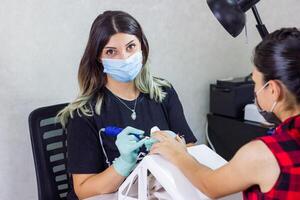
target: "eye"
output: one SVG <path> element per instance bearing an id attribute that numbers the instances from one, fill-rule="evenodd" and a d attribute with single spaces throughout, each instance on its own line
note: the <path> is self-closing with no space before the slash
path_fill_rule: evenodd
<path id="1" fill-rule="evenodd" d="M 105 54 L 111 57 L 112 56 L 117 53 L 116 52 L 116 51 L 112 49 L 107 49 L 109 50 L 106 50 Z"/>
<path id="2" fill-rule="evenodd" d="M 136 45 L 137 44 L 131 43 L 133 44 L 130 44 L 127 48 L 128 51 L 131 51 L 135 49 Z"/>

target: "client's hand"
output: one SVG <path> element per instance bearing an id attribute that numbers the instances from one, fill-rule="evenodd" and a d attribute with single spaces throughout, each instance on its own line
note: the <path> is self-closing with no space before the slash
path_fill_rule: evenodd
<path id="1" fill-rule="evenodd" d="M 177 135 L 176 138 L 175 138 L 171 136 L 167 133 L 162 131 L 158 131 L 154 133 L 153 132 L 152 136 L 155 140 L 160 141 L 154 144 L 153 145 L 151 149 L 150 154 L 159 154 L 161 155 L 171 162 L 175 164 L 176 164 L 181 161 L 180 160 L 181 155 L 182 156 L 186 156 L 187 152 L 186 146 Z"/>
<path id="2" fill-rule="evenodd" d="M 151 138 L 150 138 L 145 141 L 145 146 L 147 151 L 150 151 L 152 147 L 152 145 L 160 141 L 158 141 L 158 140 L 153 137 L 152 137 L 155 132 L 162 132 L 166 133 L 171 137 L 175 139 L 183 144 L 186 144 L 184 139 L 183 137 L 181 138 L 172 131 L 168 130 L 163 130 L 161 131 L 156 131 L 152 133 L 151 134 Z"/>

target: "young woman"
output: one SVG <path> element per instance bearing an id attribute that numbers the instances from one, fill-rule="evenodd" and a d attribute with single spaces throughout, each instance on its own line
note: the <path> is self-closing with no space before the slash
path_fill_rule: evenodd
<path id="1" fill-rule="evenodd" d="M 213 170 L 199 163 L 188 154 L 183 146 L 163 132 L 156 132 L 153 137 L 161 142 L 152 145 L 151 154 L 160 154 L 178 166 L 179 168 L 192 183 L 209 197 L 216 198 L 240 191 L 244 191 L 244 199 L 263 200 L 279 199 L 286 200 L 296 200 L 300 199 L 300 31 L 295 28 L 286 28 L 276 31 L 269 35 L 256 47 L 254 55 L 254 67 L 252 76 L 255 83 L 255 92 L 257 105 L 262 115 L 270 122 L 280 122 L 272 136 L 267 136 L 261 137 L 243 146 L 227 164 L 217 170 Z"/>
<path id="2" fill-rule="evenodd" d="M 124 180 L 128 176 L 135 166 L 139 155 L 139 150 L 146 152 L 144 145 L 145 141 L 139 138 L 149 135 L 151 127 L 157 126 L 162 130 L 170 130 L 178 134 L 183 133 L 187 143 L 195 143 L 196 139 L 186 121 L 181 103 L 175 91 L 167 81 L 162 79 L 153 77 L 150 72 L 147 64 L 149 49 L 147 40 L 138 22 L 127 13 L 119 11 L 106 11 L 95 19 L 92 25 L 88 42 L 79 67 L 78 78 L 80 89 L 80 93 L 76 100 L 71 103 L 59 114 L 62 124 L 66 127 L 67 133 L 68 155 L 68 171 L 71 175 L 72 187 L 67 199 L 82 199 L 97 195 L 115 192 Z M 124 129 L 117 137 L 106 133 L 110 126 Z"/>

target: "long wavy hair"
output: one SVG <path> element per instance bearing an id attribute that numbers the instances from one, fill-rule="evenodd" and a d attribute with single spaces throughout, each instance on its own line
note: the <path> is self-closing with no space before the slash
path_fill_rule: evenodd
<path id="1" fill-rule="evenodd" d="M 153 77 L 149 69 L 148 60 L 149 48 L 147 40 L 139 23 L 130 15 L 122 11 L 105 11 L 96 18 L 92 25 L 89 36 L 86 48 L 80 63 L 78 72 L 79 94 L 77 98 L 57 114 L 58 119 L 65 128 L 68 121 L 69 117 L 73 118 L 74 112 L 75 110 L 81 117 L 81 113 L 87 116 L 91 116 L 95 114 L 100 115 L 104 89 L 107 82 L 106 74 L 103 71 L 103 65 L 98 60 L 98 58 L 106 44 L 113 35 L 117 33 L 124 33 L 134 35 L 136 36 L 141 44 L 141 48 L 143 56 L 143 66 L 140 72 L 134 80 L 134 84 L 140 92 L 147 94 L 157 102 L 162 102 L 166 95 L 162 88 L 163 87 L 172 87 L 168 81 L 159 78 Z M 90 102 L 92 98 L 97 100 L 93 108 Z"/>

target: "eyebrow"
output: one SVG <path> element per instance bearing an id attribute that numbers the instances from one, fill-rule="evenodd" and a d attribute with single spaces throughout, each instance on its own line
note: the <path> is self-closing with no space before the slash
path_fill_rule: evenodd
<path id="1" fill-rule="evenodd" d="M 118 49 L 115 47 L 103 47 L 106 49 Z M 124 46 L 126 46 L 130 45 L 133 41 L 134 43 L 134 40 L 131 41 Z"/>
<path id="2" fill-rule="evenodd" d="M 134 40 L 131 41 L 124 46 L 126 46 L 130 45 L 133 41 L 134 43 Z"/>
<path id="3" fill-rule="evenodd" d="M 118 48 L 112 47 L 104 47 L 104 49 L 116 49 Z"/>

